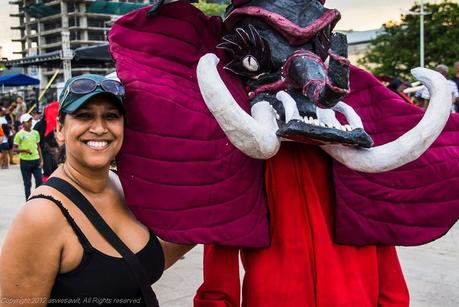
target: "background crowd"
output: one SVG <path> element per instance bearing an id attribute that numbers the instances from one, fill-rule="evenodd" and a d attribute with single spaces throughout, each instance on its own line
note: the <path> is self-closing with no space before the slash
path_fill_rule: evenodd
<path id="1" fill-rule="evenodd" d="M 389 83 L 388 88 L 395 92 L 407 102 L 418 106 L 423 108 L 427 108 L 430 98 L 429 92 L 425 86 L 417 87 L 419 88 L 414 87 L 414 92 L 412 85 L 408 82 L 399 77 L 396 77 Z M 450 70 L 448 66 L 444 64 L 437 65 L 434 69 L 445 77 L 448 81 L 448 85 L 451 92 L 451 112 L 455 113 L 459 113 L 459 60 L 454 65 L 453 73 L 450 75 Z"/>
<path id="2" fill-rule="evenodd" d="M 57 102 L 52 102 L 46 105 L 41 112 L 30 106 L 24 101 L 23 97 L 18 95 L 14 101 L 5 106 L 0 106 L 0 161 L 1 169 L 8 169 L 10 165 L 20 164 L 21 173 L 23 178 L 26 198 L 30 195 L 31 183 L 31 177 L 33 176 L 35 180 L 35 187 L 40 186 L 57 167 L 58 145 L 54 135 L 54 131 L 56 127 L 57 109 Z"/>

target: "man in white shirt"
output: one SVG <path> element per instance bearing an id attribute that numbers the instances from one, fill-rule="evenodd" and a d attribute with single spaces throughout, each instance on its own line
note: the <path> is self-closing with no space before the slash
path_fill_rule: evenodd
<path id="1" fill-rule="evenodd" d="M 451 107 L 451 111 L 454 112 L 459 112 L 456 108 L 455 102 L 459 97 L 459 91 L 457 86 L 455 82 L 449 79 L 448 78 L 448 66 L 444 65 L 445 64 L 440 64 L 435 67 L 435 70 L 443 75 L 447 80 L 449 87 L 450 87 L 452 103 Z M 424 86 L 421 90 L 416 93 L 416 96 L 425 99 L 430 99 L 430 96 L 428 91 L 426 87 Z"/>

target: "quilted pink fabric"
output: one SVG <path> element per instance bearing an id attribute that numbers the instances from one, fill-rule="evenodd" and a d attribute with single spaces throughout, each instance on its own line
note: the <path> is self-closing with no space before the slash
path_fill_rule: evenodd
<path id="1" fill-rule="evenodd" d="M 110 50 L 115 61 L 118 75 L 126 87 L 127 124 L 124 145 L 118 159 L 119 173 L 125 192 L 127 203 L 137 217 L 164 240 L 180 243 L 217 243 L 226 245 L 248 247 L 262 247 L 268 245 L 269 241 L 267 210 L 263 190 L 263 162 L 249 158 L 235 148 L 229 141 L 205 105 L 200 93 L 196 78 L 196 66 L 200 57 L 209 52 L 216 53 L 220 58 L 224 58 L 223 51 L 215 49 L 221 37 L 222 22 L 219 18 L 209 18 L 184 0 L 164 5 L 153 18 L 146 18 L 148 7 L 130 13 L 117 20 L 109 34 Z M 244 109 L 248 109 L 247 96 L 241 82 L 235 77 L 224 71 L 221 64 L 218 70 L 233 95 Z"/>
<path id="2" fill-rule="evenodd" d="M 437 239 L 446 233 L 459 218 L 459 115 L 453 113 L 442 134 L 428 151 L 417 160 L 396 170 L 380 174 L 366 174 L 353 171 L 334 161 L 334 175 L 337 205 L 336 214 L 336 239 L 338 243 L 358 245 L 375 244 L 404 245 L 418 245 Z M 354 107 L 363 120 L 366 130 L 373 138 L 376 145 L 383 144 L 395 139 L 416 125 L 424 114 L 423 109 L 408 104 L 384 86 L 370 74 L 354 67 L 351 71 L 351 94 L 344 100 Z"/>

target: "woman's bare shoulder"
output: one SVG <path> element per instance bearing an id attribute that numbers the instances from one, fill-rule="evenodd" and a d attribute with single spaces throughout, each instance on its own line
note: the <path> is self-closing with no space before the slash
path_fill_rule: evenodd
<path id="1" fill-rule="evenodd" d="M 26 295 L 37 297 L 47 295 L 52 287 L 55 277 L 58 272 L 60 264 L 60 258 L 64 248 L 65 238 L 65 231 L 63 231 L 65 221 L 59 208 L 53 203 L 45 199 L 33 199 L 26 202 L 21 209 L 12 224 L 5 238 L 0 259 L 0 290 L 4 294 L 13 297 L 20 297 Z"/>
<path id="2" fill-rule="evenodd" d="M 60 230 L 66 222 L 60 208 L 55 203 L 48 199 L 44 198 L 37 198 L 26 201 L 13 222 L 11 229 L 14 230 L 21 229 L 21 231 L 25 231 L 30 234 L 30 240 L 36 239 L 37 236 L 41 236 L 49 234 L 54 234 L 53 237 L 55 238 L 55 232 Z M 49 187 L 40 188 L 33 194 L 38 195 L 40 194 L 53 197 L 57 199 L 58 198 Z"/>

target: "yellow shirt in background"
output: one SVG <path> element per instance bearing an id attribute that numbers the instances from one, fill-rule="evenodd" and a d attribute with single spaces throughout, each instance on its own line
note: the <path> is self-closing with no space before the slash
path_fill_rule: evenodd
<path id="1" fill-rule="evenodd" d="M 19 153 L 19 159 L 29 161 L 40 159 L 38 149 L 40 138 L 38 131 L 32 130 L 29 132 L 24 130 L 20 130 L 14 137 L 14 144 L 18 146 L 19 150 L 25 150 L 27 149 L 31 151 L 31 154 L 25 153 L 23 152 Z"/>

